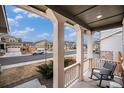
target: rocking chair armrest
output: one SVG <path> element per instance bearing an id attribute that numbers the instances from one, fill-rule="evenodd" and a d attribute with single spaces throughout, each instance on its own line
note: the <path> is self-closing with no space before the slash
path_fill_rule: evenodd
<path id="1" fill-rule="evenodd" d="M 94 72 L 94 70 L 99 70 L 100 71 L 102 69 L 96 68 L 92 68 L 92 75 Z"/>
<path id="2" fill-rule="evenodd" d="M 94 70 L 100 70 L 102 69 L 96 68 L 92 68 L 92 72 Z"/>

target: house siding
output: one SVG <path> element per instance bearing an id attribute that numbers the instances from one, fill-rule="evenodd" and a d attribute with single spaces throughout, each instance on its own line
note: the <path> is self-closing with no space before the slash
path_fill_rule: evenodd
<path id="1" fill-rule="evenodd" d="M 115 29 L 111 29 L 107 31 L 101 31 L 101 38 L 100 47 L 101 51 L 113 51 L 113 60 L 117 60 L 119 50 L 122 54 L 122 28 L 117 28 Z M 116 33 L 118 34 L 115 34 Z"/>

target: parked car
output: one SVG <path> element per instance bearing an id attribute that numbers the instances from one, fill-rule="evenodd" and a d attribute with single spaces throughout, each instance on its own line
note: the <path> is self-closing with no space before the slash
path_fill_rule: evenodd
<path id="1" fill-rule="evenodd" d="M 35 51 L 32 55 L 40 55 L 45 53 L 41 50 L 39 50 Z"/>

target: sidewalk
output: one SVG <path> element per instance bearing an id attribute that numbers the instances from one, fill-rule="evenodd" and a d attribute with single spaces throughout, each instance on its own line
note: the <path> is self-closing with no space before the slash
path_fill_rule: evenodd
<path id="1" fill-rule="evenodd" d="M 17 53 L 19 54 L 15 53 L 7 53 L 3 56 L 0 56 L 0 58 L 10 57 L 14 57 L 23 56 L 27 56 L 32 54 L 25 54 Z"/>
<path id="2" fill-rule="evenodd" d="M 40 84 L 39 80 L 38 79 L 34 79 L 29 81 L 14 87 L 15 88 L 46 88 L 46 86 Z"/>

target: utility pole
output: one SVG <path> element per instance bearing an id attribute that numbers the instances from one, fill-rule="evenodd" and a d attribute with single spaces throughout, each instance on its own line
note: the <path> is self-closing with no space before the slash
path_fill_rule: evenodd
<path id="1" fill-rule="evenodd" d="M 47 61 L 47 40 L 45 38 L 45 65 Z"/>

